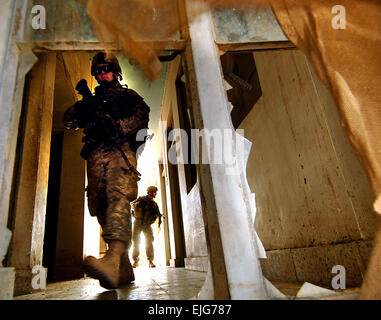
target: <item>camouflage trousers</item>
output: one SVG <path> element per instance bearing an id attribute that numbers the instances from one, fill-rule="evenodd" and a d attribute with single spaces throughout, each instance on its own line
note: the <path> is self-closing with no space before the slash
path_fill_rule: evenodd
<path id="1" fill-rule="evenodd" d="M 90 152 L 87 162 L 87 172 L 88 184 L 87 188 L 88 206 L 90 214 L 97 217 L 102 229 L 102 236 L 105 242 L 116 241 L 123 241 L 128 249 L 131 244 L 131 223 L 130 202 L 136 199 L 138 191 L 137 181 L 140 179 L 136 174 L 128 169 L 126 163 L 118 149 L 107 146 L 101 145 Z M 137 162 L 135 152 L 131 151 L 128 142 L 121 147 L 133 167 L 136 168 Z"/>
<path id="2" fill-rule="evenodd" d="M 133 260 L 137 260 L 139 256 L 140 252 L 139 248 L 140 244 L 140 236 L 142 232 L 145 238 L 145 246 L 147 259 L 151 261 L 154 259 L 154 253 L 153 244 L 154 238 L 152 228 L 150 224 L 143 224 L 143 220 L 141 219 L 135 219 L 133 226 L 132 238 L 133 244 L 133 249 L 132 258 Z"/>

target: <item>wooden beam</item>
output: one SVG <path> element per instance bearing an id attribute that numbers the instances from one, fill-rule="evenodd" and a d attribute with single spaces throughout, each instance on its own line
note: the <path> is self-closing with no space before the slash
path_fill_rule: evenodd
<path id="1" fill-rule="evenodd" d="M 15 217 L 9 264 L 16 269 L 15 294 L 27 293 L 32 291 L 31 285 L 32 269 L 35 265 L 42 265 L 44 237 L 48 185 L 53 106 L 55 81 L 56 59 L 56 53 L 40 55 L 37 65 L 32 69 L 30 77 L 30 84 L 26 99 L 27 106 L 26 110 L 25 125 L 20 163 L 21 167 L 18 174 L 15 204 Z"/>
<path id="2" fill-rule="evenodd" d="M 34 52 L 59 51 L 70 51 L 74 50 L 93 51 L 107 50 L 114 51 L 121 51 L 121 48 L 114 43 L 107 43 L 103 44 L 97 41 L 35 41 L 26 43 L 20 42 L 17 44 L 21 47 L 32 47 Z M 156 40 L 154 41 L 141 41 L 140 43 L 146 45 L 154 50 L 161 51 L 182 50 L 185 48 L 186 40 Z"/>
<path id="3" fill-rule="evenodd" d="M 165 130 L 171 126 L 173 117 L 172 114 L 172 108 L 176 101 L 176 93 L 175 82 L 177 78 L 179 72 L 181 61 L 181 56 L 177 56 L 174 60 L 168 63 L 168 67 L 167 71 L 165 84 L 163 97 L 162 102 L 162 107 L 160 116 L 160 120 L 163 125 L 166 120 L 167 124 L 166 128 L 159 128 Z M 159 144 L 159 148 L 158 152 L 159 156 L 159 160 L 164 160 L 163 153 L 167 152 L 165 145 Z M 159 141 L 163 141 L 163 139 L 166 139 L 165 132 L 159 131 Z"/>
<path id="4" fill-rule="evenodd" d="M 275 42 L 258 42 L 236 43 L 217 43 L 217 47 L 221 56 L 221 53 L 229 52 L 234 51 L 232 52 L 253 51 L 262 50 L 281 49 L 296 48 L 294 44 L 293 44 L 289 41 L 279 41 Z"/>
<path id="5" fill-rule="evenodd" d="M 247 204 L 248 194 L 242 185 L 242 181 L 238 166 L 234 167 L 234 172 L 230 171 L 227 163 L 211 163 L 198 165 L 201 198 L 210 266 L 206 282 L 198 297 L 205 299 L 267 299 L 267 294 L 265 290 L 263 276 L 260 268 L 255 240 L 250 223 Z M 195 128 L 209 132 L 217 131 L 221 134 L 233 130 L 227 104 L 226 94 L 222 79 L 222 71 L 213 33 L 211 14 L 207 12 L 190 25 L 189 32 L 191 41 L 184 54 L 187 81 L 191 94 L 193 119 Z M 204 150 L 212 150 L 223 145 L 211 145 L 211 140 L 203 139 Z M 188 14 L 200 3 L 193 0 L 187 0 L 186 4 Z"/>
<path id="6" fill-rule="evenodd" d="M 180 29 L 180 34 L 182 39 L 189 39 L 189 34 L 188 21 L 187 17 L 185 0 L 178 0 L 178 14 Z"/>

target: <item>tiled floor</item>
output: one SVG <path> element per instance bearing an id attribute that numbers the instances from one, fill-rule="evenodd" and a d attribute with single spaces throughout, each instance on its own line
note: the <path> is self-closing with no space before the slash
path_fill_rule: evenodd
<path id="1" fill-rule="evenodd" d="M 206 273 L 187 270 L 183 268 L 166 268 L 164 267 L 152 269 L 142 266 L 134 269 L 136 281 L 116 290 L 108 290 L 101 287 L 98 281 L 90 278 L 70 281 L 52 283 L 48 284 L 46 290 L 26 295 L 15 297 L 14 300 L 187 300 L 197 296 L 204 283 Z M 272 282 L 274 286 L 286 296 L 290 300 L 299 299 L 295 297 L 302 285 L 300 284 L 277 282 Z M 326 297 L 314 297 L 313 300 L 352 300 L 356 299 L 359 291 L 358 287 L 353 289 L 348 289 L 334 296 Z"/>
<path id="2" fill-rule="evenodd" d="M 84 279 L 54 283 L 48 284 L 46 290 L 26 295 L 15 297 L 16 300 L 118 300 L 185 300 L 196 296 L 202 287 L 205 279 L 206 273 L 187 270 L 183 268 L 159 268 L 151 269 L 147 267 L 139 267 L 134 269 L 135 275 L 135 281 L 116 290 L 109 290 L 102 288 L 99 284 L 98 280 L 90 279 Z"/>

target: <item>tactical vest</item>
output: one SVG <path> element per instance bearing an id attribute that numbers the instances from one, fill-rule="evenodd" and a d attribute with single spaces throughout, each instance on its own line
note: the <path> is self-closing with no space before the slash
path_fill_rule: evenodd
<path id="1" fill-rule="evenodd" d="M 114 88 L 99 86 L 95 88 L 95 98 L 98 104 L 102 106 L 105 116 L 103 120 L 103 125 L 106 124 L 109 132 L 117 134 L 121 138 L 119 144 L 129 141 L 131 150 L 135 151 L 146 141 L 136 141 L 136 133 L 141 129 L 148 129 L 149 115 L 149 108 L 141 97 L 134 91 L 121 86 Z M 85 144 L 81 152 L 81 156 L 86 159 L 90 151 L 100 144 L 108 144 L 109 137 L 106 136 L 104 130 L 96 116 L 92 105 L 86 105 L 84 101 L 80 101 L 75 104 L 79 127 L 83 127 L 85 136 L 82 140 Z M 132 123 L 136 129 L 127 135 L 123 132 L 120 125 L 120 121 L 126 121 L 124 119 L 131 119 L 126 122 Z M 144 112 L 144 118 L 139 114 L 135 119 L 134 115 L 140 112 Z"/>
<path id="2" fill-rule="evenodd" d="M 132 205 L 134 211 L 133 215 L 135 219 L 139 219 L 142 220 L 144 225 L 153 224 L 157 218 L 160 214 L 158 210 L 157 204 L 146 196 L 142 197 L 139 197 Z"/>

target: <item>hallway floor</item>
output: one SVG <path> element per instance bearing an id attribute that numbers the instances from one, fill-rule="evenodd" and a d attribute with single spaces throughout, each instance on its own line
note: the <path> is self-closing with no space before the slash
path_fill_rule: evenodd
<path id="1" fill-rule="evenodd" d="M 152 269 L 147 267 L 139 267 L 134 269 L 135 275 L 135 282 L 128 284 L 117 290 L 109 290 L 102 288 L 99 284 L 98 280 L 88 278 L 62 282 L 48 283 L 46 290 L 26 295 L 18 296 L 13 299 L 18 300 L 186 300 L 196 296 L 202 287 L 205 279 L 206 273 L 188 270 L 181 268 L 170 268 L 160 267 Z"/>
<path id="2" fill-rule="evenodd" d="M 87 278 L 69 281 L 57 282 L 48 284 L 46 290 L 26 295 L 18 296 L 13 299 L 18 300 L 187 300 L 197 296 L 204 283 L 206 273 L 188 270 L 184 268 L 180 268 L 160 267 L 153 269 L 146 267 L 139 267 L 135 269 L 135 281 L 116 290 L 109 290 L 102 288 L 99 284 L 98 280 Z M 284 294 L 291 300 L 295 299 L 298 292 L 302 285 L 294 283 L 272 282 L 274 286 Z M 335 296 L 325 297 L 314 297 L 313 300 L 356 300 L 359 290 L 358 288 L 344 290 Z"/>

